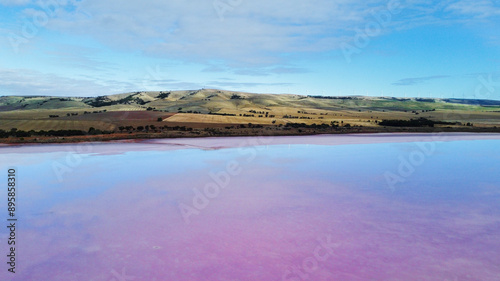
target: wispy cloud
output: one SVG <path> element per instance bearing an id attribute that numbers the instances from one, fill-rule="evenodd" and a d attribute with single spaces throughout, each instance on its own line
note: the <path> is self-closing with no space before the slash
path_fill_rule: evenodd
<path id="1" fill-rule="evenodd" d="M 48 73 L 44 73 L 36 71 L 24 69 L 0 69 L 0 96 L 5 95 L 36 95 L 59 96 L 90 96 L 105 95 L 124 91 L 128 88 L 133 88 L 136 86 L 118 81 L 107 80 L 97 81 L 95 79 L 75 78 L 70 78 Z"/>
<path id="2" fill-rule="evenodd" d="M 498 6 L 498 1 L 484 0 L 469 1 L 465 0 L 461 0 L 450 4 L 445 10 L 452 12 L 456 14 L 475 17 L 485 19 L 483 18 L 488 18 L 494 16 L 500 16 L 500 9 Z"/>
<path id="3" fill-rule="evenodd" d="M 172 90 L 183 90 L 192 89 L 190 90 L 199 89 L 200 89 L 206 86 L 205 85 L 201 83 L 192 82 L 176 81 L 166 81 L 159 83 L 155 84 L 155 83 L 147 85 L 147 86 L 139 89 L 144 90 L 153 91 Z"/>
<path id="4" fill-rule="evenodd" d="M 55 87 L 73 89 L 72 83 L 83 87 L 90 82 L 91 92 L 111 92 L 121 89 L 141 90 L 145 84 L 150 88 L 204 87 L 205 80 L 217 80 L 216 76 L 230 77 L 241 84 L 225 84 L 229 87 L 251 87 L 266 86 L 261 81 L 280 83 L 284 77 L 293 83 L 299 74 L 314 72 L 320 75 L 303 75 L 310 88 L 342 87 L 344 91 L 351 86 L 332 82 L 327 78 L 318 83 L 320 77 L 329 77 L 326 72 L 331 70 L 329 63 L 338 69 L 345 65 L 336 59 L 342 55 L 342 45 L 360 40 L 359 31 L 380 23 L 380 16 L 387 12 L 389 0 L 286 0 L 222 1 L 226 3 L 240 3 L 225 12 L 222 20 L 212 0 L 153 0 L 131 1 L 109 0 L 74 0 L 52 1 L 26 0 L 0 0 L 6 16 L 0 19 L 1 57 L 9 56 L 9 35 L 14 34 L 26 42 L 21 49 L 24 61 L 30 55 L 34 60 L 19 67 L 13 58 L 5 68 L 37 68 L 38 74 L 23 73 L 11 74 L 12 81 L 2 76 L 0 84 L 6 87 L 0 90 L 21 93 L 43 92 L 43 87 L 56 91 Z M 392 14 L 376 39 L 378 44 L 367 44 L 369 49 L 360 60 L 383 56 L 389 59 L 405 53 L 397 43 L 414 39 L 408 31 L 417 28 L 451 27 L 458 34 L 467 26 L 467 32 L 480 40 L 472 42 L 479 46 L 488 40 L 497 46 L 500 39 L 494 31 L 499 28 L 500 2 L 491 0 L 399 0 L 402 5 L 401 13 Z M 173 68 L 171 74 L 141 80 L 147 73 L 145 66 L 168 61 L 183 67 Z M 392 84 L 402 86 L 414 85 L 431 80 L 444 79 L 445 75 L 401 79 Z M 37 24 L 43 17 L 47 3 L 57 3 L 55 10 L 50 10 L 46 24 Z M 337 79 L 348 81 L 357 73 L 355 64 Z M 485 67 L 472 70 L 459 69 L 463 73 L 470 71 L 491 71 L 492 67 L 484 63 Z M 37 83 L 51 80 L 56 84 L 37 88 Z M 27 34 L 29 23 L 37 28 L 31 34 Z M 57 77 L 42 73 L 47 70 L 58 73 Z M 492 62 L 497 55 L 493 51 L 489 54 Z M 409 61 L 419 58 L 403 58 Z M 456 57 L 457 66 L 462 64 Z M 367 64 L 378 60 L 370 59 Z M 445 69 L 443 73 L 452 73 Z M 26 79 L 23 87 L 22 79 Z M 12 82 L 19 81 L 15 86 Z"/>
<path id="5" fill-rule="evenodd" d="M 214 73 L 226 72 L 228 69 L 225 67 L 219 66 L 211 65 L 207 67 L 201 70 L 203 71 L 201 72 Z"/>
<path id="6" fill-rule="evenodd" d="M 0 5 L 7 6 L 21 6 L 29 4 L 32 1 L 30 0 L 0 0 Z"/>
<path id="7" fill-rule="evenodd" d="M 295 84 L 293 83 L 265 83 L 245 82 L 247 83 L 241 82 L 233 82 L 215 81 L 211 81 L 206 84 L 208 85 L 216 87 L 225 87 L 238 88 L 242 89 L 249 88 L 264 86 L 264 87 L 279 86 L 291 86 Z"/>
<path id="8" fill-rule="evenodd" d="M 117 70 L 118 66 L 102 59 L 98 58 L 96 56 L 100 51 L 99 49 L 95 48 L 84 47 L 76 45 L 60 44 L 53 50 L 47 51 L 46 53 L 52 63 L 61 65 L 61 66 L 79 69 L 87 69 L 93 71 L 104 71 Z"/>
<path id="9" fill-rule="evenodd" d="M 209 72 L 213 73 L 222 72 L 232 73 L 237 75 L 250 76 L 267 76 L 275 74 L 299 74 L 311 72 L 309 70 L 301 67 L 295 67 L 283 65 L 284 66 L 270 67 L 238 67 L 232 68 L 220 66 L 216 66 L 212 65 L 202 70 L 202 72 Z"/>
<path id="10" fill-rule="evenodd" d="M 205 83 L 201 83 L 185 81 L 181 81 L 173 79 L 159 79 L 143 80 L 137 79 L 127 83 L 116 80 L 104 79 L 97 81 L 91 76 L 87 77 L 83 76 L 79 78 L 69 78 L 49 73 L 43 73 L 31 70 L 23 69 L 0 69 L 0 96 L 9 95 L 15 95 L 21 93 L 25 95 L 68 96 L 95 96 L 145 90 L 149 91 L 160 90 L 174 90 L 197 89 L 210 87 L 236 89 L 243 90 L 246 88 L 252 88 L 260 86 L 268 87 L 279 86 L 292 86 L 294 83 L 233 82 L 227 78 L 222 78 L 216 81 L 209 81 Z"/>
<path id="11" fill-rule="evenodd" d="M 414 78 L 405 78 L 392 83 L 392 85 L 401 86 L 409 86 L 419 84 L 432 80 L 443 79 L 451 77 L 447 75 L 437 75 L 435 76 L 420 77 Z"/>
<path id="12" fill-rule="evenodd" d="M 198 0 L 188 1 L 164 1 L 152 0 L 123 2 L 118 0 L 102 1 L 89 0 L 78 4 L 81 9 L 89 12 L 93 17 L 73 17 L 74 11 L 64 10 L 52 21 L 48 27 L 55 30 L 93 37 L 110 46 L 142 51 L 150 55 L 163 56 L 184 60 L 221 60 L 235 64 L 252 65 L 275 65 L 287 60 L 278 54 L 285 52 L 314 52 L 334 49 L 340 45 L 346 30 L 352 30 L 352 26 L 363 21 L 372 10 L 385 7 L 386 1 L 372 1 L 350 0 L 337 1 L 315 0 L 310 1 L 288 0 L 265 1 L 261 0 L 247 1 L 226 13 L 223 22 L 218 16 L 212 1 Z"/>
<path id="13" fill-rule="evenodd" d="M 220 60 L 228 64 L 247 66 L 276 65 L 287 62 L 287 58 L 278 54 L 285 53 L 310 53 L 336 50 L 346 41 L 353 40 L 357 28 L 363 28 L 367 23 L 375 21 L 372 15 L 387 8 L 388 0 L 341 0 L 337 1 L 323 0 L 302 1 L 298 0 L 284 0 L 266 1 L 262 0 L 246 1 L 225 13 L 223 22 L 219 17 L 212 1 L 199 0 L 185 1 L 168 1 L 150 0 L 125 2 L 116 0 L 103 1 L 89 0 L 84 2 L 78 2 L 78 10 L 64 9 L 49 23 L 48 28 L 63 32 L 88 36 L 108 45 L 122 49 L 140 50 L 147 54 L 185 60 L 197 61 Z M 459 19 L 446 16 L 450 13 L 467 17 L 474 16 L 480 18 L 490 17 L 499 13 L 499 5 L 487 0 L 473 1 L 436 1 L 408 0 L 401 2 L 404 8 L 402 13 L 392 18 L 389 25 L 383 29 L 384 33 L 420 25 L 439 24 L 449 21 L 456 23 Z M 81 16 L 81 10 L 92 16 Z"/>
<path id="14" fill-rule="evenodd" d="M 299 67 L 276 67 L 271 69 L 270 68 L 270 73 L 279 74 L 297 74 L 307 73 L 311 72 L 307 69 Z"/>

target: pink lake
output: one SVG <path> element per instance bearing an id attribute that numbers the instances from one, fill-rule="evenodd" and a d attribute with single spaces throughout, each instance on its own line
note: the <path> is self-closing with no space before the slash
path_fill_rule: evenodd
<path id="1" fill-rule="evenodd" d="M 9 167 L 16 168 L 17 182 L 16 274 L 7 271 L 8 230 L 5 226 L 0 229 L 2 263 L 0 280 L 77 281 L 243 280 L 438 280 L 445 281 L 500 280 L 500 134 L 381 134 L 375 135 L 147 140 L 140 142 L 15 146 L 0 146 L 0 173 L 5 184 Z M 1 206 L 5 224 L 7 217 L 6 200 L 2 199 Z M 6 185 L 2 184 L 2 198 L 7 198 Z"/>

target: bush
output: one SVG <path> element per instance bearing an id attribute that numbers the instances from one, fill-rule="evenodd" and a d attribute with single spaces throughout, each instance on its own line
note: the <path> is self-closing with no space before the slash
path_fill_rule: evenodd
<path id="1" fill-rule="evenodd" d="M 19 138 L 25 137 L 29 137 L 32 135 L 28 132 L 24 131 L 20 130 L 21 131 L 17 131 L 15 134 L 15 136 Z"/>
<path id="2" fill-rule="evenodd" d="M 402 120 L 384 120 L 378 123 L 382 126 L 405 127 L 434 127 L 434 126 L 437 122 L 423 118 L 418 118 L 420 119 Z"/>

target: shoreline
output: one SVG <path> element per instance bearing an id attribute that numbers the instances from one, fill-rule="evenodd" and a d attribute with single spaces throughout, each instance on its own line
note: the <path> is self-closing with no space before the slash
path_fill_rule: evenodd
<path id="1" fill-rule="evenodd" d="M 240 131 L 221 131 L 217 132 L 209 131 L 184 132 L 176 131 L 172 131 L 165 133 L 139 133 L 133 134 L 119 133 L 92 135 L 55 137 L 53 136 L 36 136 L 24 138 L 18 138 L 12 137 L 4 138 L 0 138 L 0 147 L 24 145 L 55 144 L 66 144 L 116 142 L 141 142 L 146 140 L 165 139 L 163 140 L 176 139 L 183 139 L 224 138 L 253 137 L 266 136 L 306 136 L 329 135 L 355 135 L 366 134 L 370 135 L 385 134 L 427 134 L 448 133 L 489 134 L 500 134 L 500 129 L 484 128 L 472 128 L 468 130 L 460 130 L 458 131 L 453 128 L 436 127 L 432 128 L 405 128 L 363 128 L 339 129 L 335 130 L 329 129 L 293 130 L 283 130 L 279 131 L 275 130 L 259 129 Z"/>
<path id="2" fill-rule="evenodd" d="M 176 138 L 120 140 L 91 142 L 69 143 L 50 143 L 42 144 L 38 143 L 24 144 L 0 144 L 0 154 L 17 153 L 27 153 L 46 152 L 48 148 L 77 148 L 75 149 L 64 149 L 70 152 L 85 154 L 120 154 L 132 151 L 158 151 L 188 149 L 213 150 L 249 147 L 259 147 L 273 145 L 324 145 L 329 146 L 346 145 L 391 143 L 426 142 L 438 142 L 484 140 L 500 140 L 500 133 L 470 133 L 456 132 L 448 133 L 440 132 L 436 133 L 377 133 L 345 134 L 330 134 L 283 136 L 253 136 L 219 137 Z M 23 147 L 23 151 L 17 150 Z"/>

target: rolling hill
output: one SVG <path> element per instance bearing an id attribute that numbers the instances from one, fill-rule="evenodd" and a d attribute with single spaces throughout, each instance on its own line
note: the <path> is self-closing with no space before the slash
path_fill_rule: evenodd
<path id="1" fill-rule="evenodd" d="M 395 131 L 389 126 L 404 127 L 410 124 L 429 124 L 433 127 L 449 128 L 458 131 L 470 131 L 471 127 L 495 130 L 500 123 L 500 101 L 487 100 L 376 97 L 348 96 L 341 97 L 282 94 L 261 94 L 210 89 L 201 90 L 136 92 L 94 97 L 7 96 L 0 97 L 0 130 L 8 131 L 14 129 L 25 131 L 78 130 L 87 132 L 91 128 L 109 133 L 128 132 L 132 134 L 145 131 L 136 129 L 152 125 L 156 127 L 188 128 L 192 130 L 200 130 L 215 129 L 219 131 L 230 131 L 248 124 L 271 127 L 286 127 L 299 128 L 302 123 L 305 132 L 315 133 L 320 126 L 356 128 L 360 131 Z M 382 122 L 394 119 L 398 122 Z M 430 121 L 421 122 L 417 119 Z"/>

